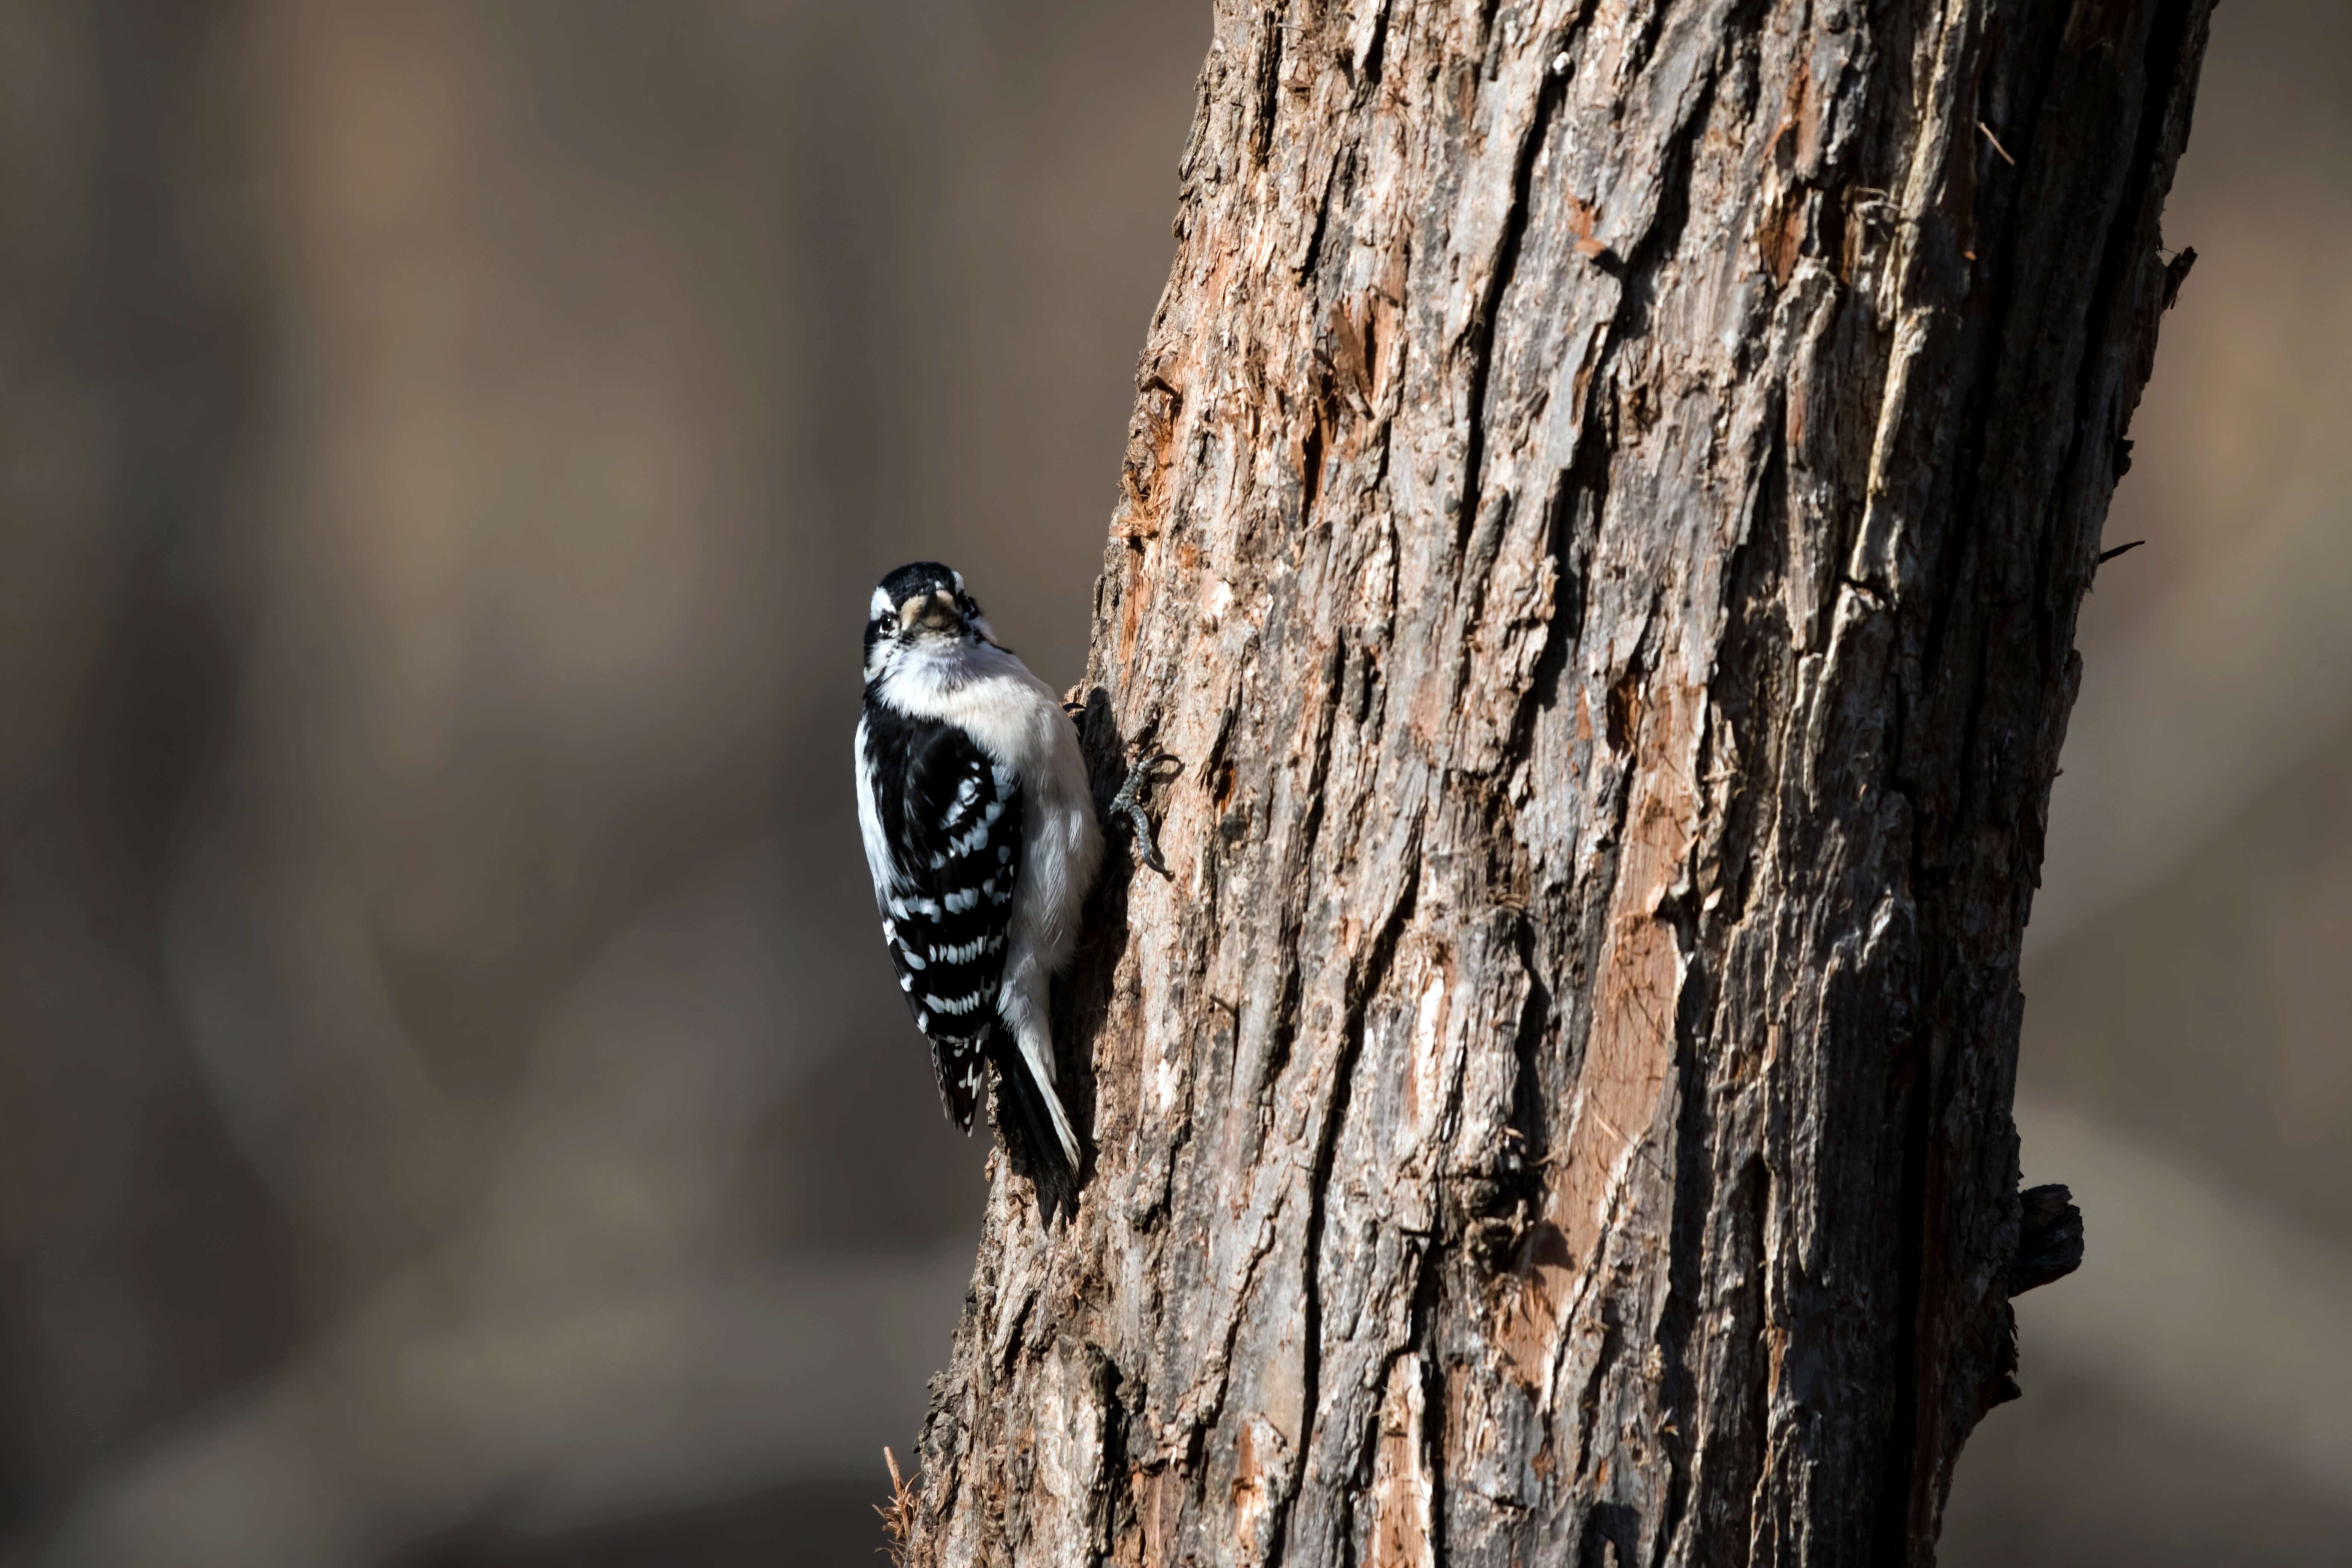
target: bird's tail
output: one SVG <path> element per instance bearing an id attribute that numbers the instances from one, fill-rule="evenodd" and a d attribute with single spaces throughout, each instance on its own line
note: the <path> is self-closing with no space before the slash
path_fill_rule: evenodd
<path id="1" fill-rule="evenodd" d="M 1043 1217 L 1051 1224 L 1058 1214 L 1075 1213 L 1076 1198 L 1077 1141 L 1054 1087 L 1030 1061 L 1006 1028 L 993 1030 L 991 1053 L 996 1064 L 996 1120 L 1000 1136 L 1033 1181 Z"/>

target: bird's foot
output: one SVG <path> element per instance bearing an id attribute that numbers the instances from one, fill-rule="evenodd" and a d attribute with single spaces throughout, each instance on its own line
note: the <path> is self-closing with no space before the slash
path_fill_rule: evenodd
<path id="1" fill-rule="evenodd" d="M 1140 796 L 1156 776 L 1161 764 L 1173 763 L 1181 773 L 1182 761 L 1171 753 L 1158 753 L 1136 762 L 1110 805 L 1108 814 L 1114 819 L 1123 818 L 1131 828 L 1134 855 L 1144 865 L 1172 880 L 1172 874 L 1160 858 L 1151 821 L 1140 804 Z"/>

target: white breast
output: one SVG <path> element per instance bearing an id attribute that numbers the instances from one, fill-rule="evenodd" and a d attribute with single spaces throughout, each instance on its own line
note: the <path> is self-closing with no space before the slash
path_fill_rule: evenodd
<path id="1" fill-rule="evenodd" d="M 987 644 L 962 644 L 942 658 L 909 658 L 883 674 L 881 699 L 912 716 L 940 719 L 961 726 L 991 759 L 1011 769 L 1020 782 L 1024 805 L 1022 867 L 1013 922 L 1012 968 L 1028 957 L 1048 973 L 1060 970 L 1075 940 L 1079 912 L 1099 864 L 1102 842 L 1075 727 L 1053 691 L 1010 652 Z M 869 859 L 879 831 L 867 829 Z"/>

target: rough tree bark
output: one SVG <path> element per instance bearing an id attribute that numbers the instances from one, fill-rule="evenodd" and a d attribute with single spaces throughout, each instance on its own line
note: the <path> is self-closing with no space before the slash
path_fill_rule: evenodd
<path id="1" fill-rule="evenodd" d="M 922 1564 L 1927 1563 L 1960 1442 L 2012 1385 L 2019 952 L 2076 663 L 2072 635 L 2170 285 L 2157 220 L 2186 131 L 2211 0 L 1220 0 L 1182 174 L 1175 268 L 1151 329 L 1094 626 L 1088 742 L 1107 779 L 1123 745 L 1180 754 L 1161 837 L 1176 875 L 1111 886 L 1064 1008 L 1064 1050 L 1093 1156 L 1076 1222 L 1043 1231 L 1024 1182 L 1000 1161 L 971 1297 L 925 1430 L 912 1560 Z"/>

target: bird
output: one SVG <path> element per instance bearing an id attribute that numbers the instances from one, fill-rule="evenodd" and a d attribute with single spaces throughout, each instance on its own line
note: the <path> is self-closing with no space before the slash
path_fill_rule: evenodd
<path id="1" fill-rule="evenodd" d="M 916 1028 L 927 1037 L 945 1114 L 969 1135 L 987 1066 L 995 1065 L 999 1128 L 1011 1118 L 1029 1149 L 1039 1205 L 1048 1216 L 1074 1210 L 1081 1147 L 1060 1093 L 1049 1011 L 1051 981 L 1068 966 L 1106 843 L 1073 718 L 1054 692 L 997 638 L 960 572 L 927 560 L 890 571 L 873 592 L 864 631 L 864 696 L 855 740 L 856 807 L 885 942 Z M 1139 859 L 1167 875 L 1139 797 L 1165 754 L 1137 763 L 1108 810 L 1131 826 Z"/>

